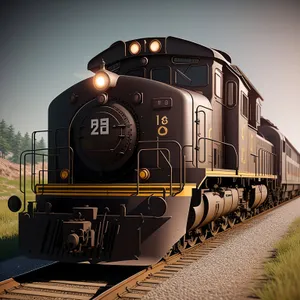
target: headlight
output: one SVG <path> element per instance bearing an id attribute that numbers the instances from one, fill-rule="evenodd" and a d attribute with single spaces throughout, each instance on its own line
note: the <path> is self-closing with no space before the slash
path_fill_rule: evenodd
<path id="1" fill-rule="evenodd" d="M 93 79 L 93 82 L 96 89 L 100 91 L 106 91 L 110 85 L 110 79 L 109 75 L 105 72 L 103 71 L 97 72 Z"/>
<path id="2" fill-rule="evenodd" d="M 132 42 L 129 47 L 129 50 L 131 54 L 135 55 L 139 54 L 141 50 L 141 46 L 139 42 L 135 41 L 136 42 Z"/>
<path id="3" fill-rule="evenodd" d="M 162 46 L 159 40 L 155 40 L 151 41 L 151 42 L 149 47 L 151 52 L 158 52 L 160 51 Z"/>

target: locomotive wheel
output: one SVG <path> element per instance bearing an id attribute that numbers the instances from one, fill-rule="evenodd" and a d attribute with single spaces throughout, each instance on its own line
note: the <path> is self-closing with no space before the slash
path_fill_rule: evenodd
<path id="1" fill-rule="evenodd" d="M 242 223 L 246 220 L 247 216 L 247 213 L 245 212 L 241 212 L 240 215 L 239 219 L 241 223 L 242 221 Z"/>
<path id="2" fill-rule="evenodd" d="M 187 246 L 187 242 L 185 236 L 183 236 L 176 244 L 176 248 L 179 252 L 183 252 L 184 250 Z"/>
<path id="3" fill-rule="evenodd" d="M 210 228 L 210 232 L 212 236 L 216 236 L 219 231 L 220 227 L 218 226 L 216 222 L 212 221 L 209 226 Z"/>
<path id="4" fill-rule="evenodd" d="M 247 217 L 247 212 L 245 212 L 238 210 L 240 211 L 238 211 L 235 213 L 238 220 L 243 223 L 246 219 Z"/>
<path id="5" fill-rule="evenodd" d="M 194 235 L 191 235 L 187 240 L 187 244 L 191 247 L 192 247 L 197 243 L 198 239 L 198 237 Z"/>
<path id="6" fill-rule="evenodd" d="M 200 242 L 204 242 L 206 240 L 208 231 L 206 230 L 208 229 L 201 227 L 203 228 L 200 228 L 196 229 L 196 233 Z"/>
<path id="7" fill-rule="evenodd" d="M 228 224 L 230 228 L 233 228 L 236 221 L 236 218 L 232 217 L 228 217 Z"/>
<path id="8" fill-rule="evenodd" d="M 228 217 L 222 217 L 222 221 L 221 226 L 222 231 L 225 231 L 227 229 L 228 225 Z"/>

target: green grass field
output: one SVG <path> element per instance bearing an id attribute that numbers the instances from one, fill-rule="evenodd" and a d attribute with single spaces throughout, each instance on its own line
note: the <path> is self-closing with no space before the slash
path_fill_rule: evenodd
<path id="1" fill-rule="evenodd" d="M 17 255 L 18 251 L 18 213 L 14 213 L 9 210 L 7 204 L 8 198 L 13 195 L 18 195 L 23 201 L 23 194 L 19 190 L 19 180 L 13 180 L 1 177 L 0 178 L 0 261 Z M 26 196 L 27 200 L 34 200 L 34 194 L 31 190 L 30 185 L 30 177 L 26 181 Z"/>
<path id="2" fill-rule="evenodd" d="M 299 300 L 300 298 L 300 247 L 300 217 L 292 223 L 286 236 L 275 245 L 276 253 L 277 253 L 275 258 L 270 260 L 265 266 L 265 273 L 269 279 L 262 289 L 256 291 L 256 295 L 261 299 L 266 300 Z"/>

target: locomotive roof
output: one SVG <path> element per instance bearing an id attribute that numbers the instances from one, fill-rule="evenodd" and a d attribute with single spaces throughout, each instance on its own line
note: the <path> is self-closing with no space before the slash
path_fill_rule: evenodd
<path id="1" fill-rule="evenodd" d="M 108 48 L 97 55 L 89 61 L 87 69 L 95 73 L 99 70 L 103 59 L 107 65 L 111 65 L 123 59 L 133 57 L 128 50 L 130 44 L 135 41 L 139 42 L 142 45 L 155 39 L 160 41 L 162 45 L 162 49 L 160 53 L 156 53 L 154 54 L 148 51 L 141 51 L 140 54 L 133 56 L 158 55 L 167 54 L 172 55 L 199 56 L 212 58 L 223 62 L 238 76 L 249 89 L 254 91 L 263 101 L 263 99 L 252 83 L 250 81 L 246 75 L 236 66 L 231 63 L 232 61 L 230 56 L 223 51 L 211 48 L 186 40 L 175 37 L 170 36 L 166 37 L 157 37 L 143 38 L 132 40 L 126 42 L 122 41 L 118 41 L 114 43 Z"/>
<path id="2" fill-rule="evenodd" d="M 107 49 L 97 55 L 89 61 L 88 66 L 88 70 L 95 72 L 99 69 L 103 58 L 107 65 L 110 65 L 128 57 L 132 57 L 132 56 L 127 49 L 132 42 L 136 41 L 143 45 L 145 44 L 145 41 L 150 41 L 154 39 L 159 40 L 162 44 L 162 51 L 158 54 L 156 53 L 154 54 L 148 51 L 141 51 L 141 53 L 135 56 L 155 55 L 164 54 L 176 55 L 201 56 L 213 58 L 221 60 L 227 63 L 231 63 L 231 57 L 223 51 L 206 47 L 202 45 L 190 41 L 170 36 L 169 37 L 149 38 L 144 38 L 132 40 L 126 42 L 122 41 L 118 41 L 114 43 Z"/>
<path id="3" fill-rule="evenodd" d="M 244 83 L 248 88 L 248 89 L 253 90 L 262 101 L 264 101 L 263 97 L 260 94 L 254 86 L 249 79 L 245 74 L 238 66 L 231 64 L 230 66 Z"/>

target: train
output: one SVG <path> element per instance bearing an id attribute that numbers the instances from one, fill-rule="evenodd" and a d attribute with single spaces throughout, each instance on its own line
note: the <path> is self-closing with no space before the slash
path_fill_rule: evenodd
<path id="1" fill-rule="evenodd" d="M 32 148 L 22 154 L 20 159 L 25 169 L 29 156 L 31 160 L 31 187 L 36 196 L 33 202 L 26 199 L 26 180 L 21 178 L 21 190 L 24 194 L 23 200 L 13 194 L 8 201 L 9 209 L 19 214 L 19 247 L 22 255 L 33 258 L 72 263 L 83 263 L 110 265 L 145 266 L 152 265 L 174 253 L 181 252 L 234 225 L 300 194 L 300 153 L 272 122 L 261 115 L 261 109 L 264 99 L 240 68 L 232 63 L 231 57 L 223 51 L 207 47 L 185 39 L 170 36 L 142 38 L 126 41 L 117 41 L 88 62 L 87 68 L 94 75 L 65 90 L 50 103 L 48 110 L 48 126 L 46 130 L 33 132 Z M 36 149 L 35 136 L 40 132 L 48 132 L 48 149 Z M 41 170 L 37 171 L 35 161 L 38 154 L 46 162 Z"/>

